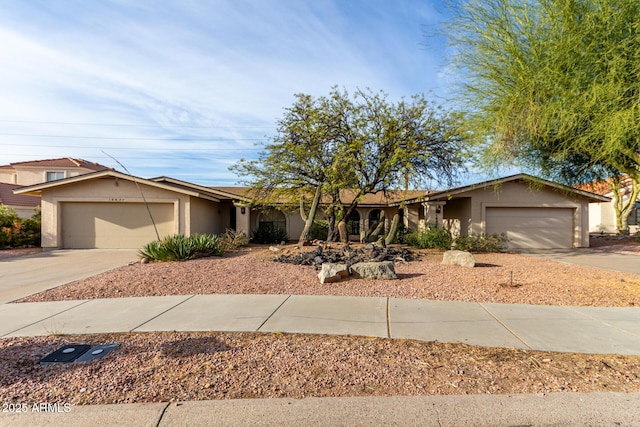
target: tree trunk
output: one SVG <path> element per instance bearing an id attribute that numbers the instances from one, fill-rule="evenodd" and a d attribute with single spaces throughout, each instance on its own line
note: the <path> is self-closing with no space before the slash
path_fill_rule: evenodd
<path id="1" fill-rule="evenodd" d="M 382 211 L 378 222 L 376 226 L 373 230 L 366 238 L 367 241 L 373 241 L 377 240 L 380 234 L 383 233 L 384 229 L 385 221 L 385 215 L 384 211 Z"/>
<path id="2" fill-rule="evenodd" d="M 305 219 L 303 202 L 301 198 L 301 206 L 300 204 L 302 218 L 306 220 L 305 221 L 305 225 L 299 239 L 298 245 L 302 245 L 309 240 L 311 228 L 314 222 L 317 210 L 318 205 L 322 194 L 322 183 L 319 183 L 316 190 L 308 216 Z"/>
<path id="3" fill-rule="evenodd" d="M 349 236 L 348 231 L 347 224 L 343 218 L 338 224 L 338 228 L 337 226 L 339 233 L 341 242 L 346 243 L 350 242 L 349 241 Z"/>
<path id="4" fill-rule="evenodd" d="M 629 234 L 628 223 L 628 217 L 635 206 L 638 196 L 640 193 L 640 178 L 632 176 L 630 185 L 631 189 L 629 197 L 625 203 L 622 192 L 622 181 L 618 178 L 613 180 L 612 188 L 614 195 L 614 206 L 616 218 L 616 226 L 618 234 L 625 235 Z"/>
<path id="5" fill-rule="evenodd" d="M 396 235 L 398 228 L 399 222 L 399 218 L 400 218 L 399 214 L 395 214 L 392 220 L 388 234 L 385 240 L 385 245 L 388 246 L 395 240 Z"/>

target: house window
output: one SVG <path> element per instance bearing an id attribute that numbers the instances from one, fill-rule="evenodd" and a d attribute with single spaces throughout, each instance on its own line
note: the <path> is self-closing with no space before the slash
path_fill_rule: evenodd
<path id="1" fill-rule="evenodd" d="M 46 180 L 47 182 L 52 181 L 63 179 L 65 178 L 64 174 L 65 173 L 61 171 L 59 172 L 46 172 Z"/>
<path id="2" fill-rule="evenodd" d="M 274 210 L 269 210 L 264 212 L 260 215 L 259 222 L 259 228 L 266 228 L 279 229 L 286 230 L 286 218 L 284 214 L 278 211 Z"/>
<path id="3" fill-rule="evenodd" d="M 381 210 L 377 209 L 370 212 L 368 217 L 369 221 L 369 227 L 372 232 L 378 224 L 379 224 L 382 212 Z"/>

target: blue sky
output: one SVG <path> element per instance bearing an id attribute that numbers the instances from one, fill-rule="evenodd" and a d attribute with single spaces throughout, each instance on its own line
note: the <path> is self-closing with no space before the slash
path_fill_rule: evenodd
<path id="1" fill-rule="evenodd" d="M 443 18 L 443 8 L 436 0 L 339 0 L 79 1 L 36 1 L 4 0 L 0 9 L 0 79 L 3 88 L 0 100 L 0 164 L 54 157 L 78 157 L 121 169 L 105 152 L 122 162 L 132 174 L 144 177 L 165 175 L 205 185 L 233 185 L 239 180 L 227 168 L 242 158 L 255 158 L 260 144 L 274 134 L 276 121 L 293 101 L 295 92 L 326 96 L 334 84 L 350 90 L 360 87 L 386 91 L 392 99 L 423 92 L 436 100 L 446 96 L 452 78 L 447 72 L 445 39 L 425 39 L 424 32 L 435 32 Z"/>

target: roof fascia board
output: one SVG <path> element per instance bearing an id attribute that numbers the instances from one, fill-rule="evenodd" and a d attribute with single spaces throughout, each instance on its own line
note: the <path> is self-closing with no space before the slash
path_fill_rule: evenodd
<path id="1" fill-rule="evenodd" d="M 240 199 L 244 201 L 250 200 L 244 197 L 231 193 L 224 192 L 210 187 L 206 187 L 196 184 L 184 181 L 169 177 L 164 176 L 160 177 L 152 178 L 151 180 L 155 182 L 166 182 L 172 185 L 174 185 L 193 189 L 212 195 L 209 197 L 219 197 L 233 199 Z"/>
<path id="2" fill-rule="evenodd" d="M 47 189 L 65 185 L 107 177 L 112 177 L 130 181 L 170 191 L 178 192 L 186 195 L 203 198 L 218 202 L 220 201 L 210 195 L 204 195 L 197 192 L 175 186 L 162 183 L 126 174 L 112 170 L 105 170 L 92 173 L 84 174 L 59 180 L 42 183 L 24 187 L 13 191 L 16 194 L 30 195 L 39 196 L 41 191 Z"/>
<path id="3" fill-rule="evenodd" d="M 525 181 L 532 181 L 550 187 L 586 198 L 594 202 L 609 202 L 610 198 L 560 184 L 527 174 L 517 174 L 510 176 L 496 179 L 451 189 L 435 192 L 426 196 L 425 201 L 432 201 L 440 199 L 444 197 L 449 198 L 452 196 L 479 189 L 490 187 L 498 186 L 506 183 L 520 180 Z"/>

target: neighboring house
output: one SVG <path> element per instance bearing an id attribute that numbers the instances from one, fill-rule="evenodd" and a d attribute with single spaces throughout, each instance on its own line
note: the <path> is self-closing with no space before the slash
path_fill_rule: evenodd
<path id="1" fill-rule="evenodd" d="M 42 247 L 47 248 L 139 248 L 156 238 L 172 234 L 221 233 L 230 228 L 252 234 L 264 223 L 285 228 L 290 239 L 297 239 L 305 225 L 298 211 L 260 210 L 250 208 L 246 188 L 232 187 L 206 187 L 166 177 L 150 179 L 137 178 L 112 170 L 105 170 L 51 182 L 37 184 L 15 190 L 16 195 L 40 196 L 42 200 Z M 527 175 L 521 174 L 477 184 L 438 192 L 412 191 L 407 193 L 400 191 L 367 195 L 359 204 L 355 213 L 348 221 L 351 238 L 355 240 L 385 213 L 385 225 L 387 229 L 393 216 L 398 212 L 407 229 L 420 229 L 430 224 L 446 226 L 458 234 L 507 233 L 510 249 L 585 247 L 589 245 L 588 226 L 588 203 L 607 202 L 608 198 Z M 344 190 L 342 202 L 347 204 L 354 193 Z"/>
<path id="2" fill-rule="evenodd" d="M 0 204 L 6 205 L 15 210 L 20 218 L 29 218 L 35 213 L 40 201 L 39 197 L 14 195 L 13 190 L 26 186 L 67 178 L 97 171 L 110 170 L 111 168 L 81 159 L 67 158 L 10 163 L 9 165 L 0 166 Z"/>
<path id="3" fill-rule="evenodd" d="M 584 190 L 607 197 L 609 201 L 603 202 L 591 203 L 589 207 L 589 233 L 617 233 L 616 217 L 614 205 L 615 201 L 613 192 L 611 188 L 612 182 L 609 180 L 604 180 L 577 185 L 576 188 Z M 640 231 L 640 195 L 634 208 L 628 217 L 629 232 L 633 234 Z M 631 190 L 631 179 L 627 177 L 622 179 L 621 184 L 621 193 L 625 203 L 628 201 Z"/>
<path id="4" fill-rule="evenodd" d="M 32 217 L 40 204 L 40 198 L 33 196 L 16 195 L 12 191 L 23 187 L 15 184 L 0 183 L 0 205 L 5 205 L 14 210 L 19 217 L 24 219 Z"/>

